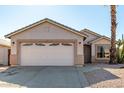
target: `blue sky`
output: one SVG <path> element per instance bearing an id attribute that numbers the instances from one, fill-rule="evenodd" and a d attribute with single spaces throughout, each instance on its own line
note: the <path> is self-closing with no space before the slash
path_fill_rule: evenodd
<path id="1" fill-rule="evenodd" d="M 102 35 L 105 35 L 110 37 L 111 34 L 110 29 L 111 24 L 110 21 L 110 8 L 109 6 L 105 6 L 99 5 L 98 6 L 94 5 L 90 6 L 86 5 L 78 6 L 80 5 L 71 6 L 73 5 L 65 6 L 27 6 L 2 6 L 1 4 L 0 9 L 0 36 L 3 36 L 20 28 L 35 22 L 40 20 L 44 18 L 50 18 L 56 21 L 73 28 L 79 30 L 86 28 L 98 33 Z M 124 30 L 123 32 L 124 26 L 124 15 L 123 10 L 124 12 L 124 6 L 117 6 L 117 20 L 118 24 L 117 31 L 117 39 L 122 37 L 121 36 L 123 33 L 124 35 Z"/>

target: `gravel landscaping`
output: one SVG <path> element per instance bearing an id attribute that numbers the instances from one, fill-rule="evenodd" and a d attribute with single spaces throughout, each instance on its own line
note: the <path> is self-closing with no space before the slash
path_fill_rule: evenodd
<path id="1" fill-rule="evenodd" d="M 88 88 L 89 87 L 94 88 L 123 88 L 124 86 L 124 67 L 123 69 L 124 65 L 122 64 L 115 65 L 101 64 L 97 64 L 93 65 L 87 65 L 86 68 L 88 68 L 93 69 L 89 71 L 85 71 L 84 74 L 87 79 L 87 81 L 89 84 Z M 94 69 L 95 68 L 97 69 Z"/>

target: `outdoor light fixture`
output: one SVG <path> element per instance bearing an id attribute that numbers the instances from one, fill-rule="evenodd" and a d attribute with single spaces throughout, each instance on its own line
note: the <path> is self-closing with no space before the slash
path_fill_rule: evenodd
<path id="1" fill-rule="evenodd" d="M 14 43 L 16 42 L 12 42 L 12 45 L 16 44 Z"/>
<path id="2" fill-rule="evenodd" d="M 81 44 L 81 42 L 78 43 Z"/>

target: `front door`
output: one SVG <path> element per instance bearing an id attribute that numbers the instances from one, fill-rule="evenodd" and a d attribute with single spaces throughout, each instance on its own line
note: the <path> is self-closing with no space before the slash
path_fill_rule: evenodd
<path id="1" fill-rule="evenodd" d="M 89 45 L 84 45 L 84 62 L 87 63 L 91 63 L 91 46 Z"/>

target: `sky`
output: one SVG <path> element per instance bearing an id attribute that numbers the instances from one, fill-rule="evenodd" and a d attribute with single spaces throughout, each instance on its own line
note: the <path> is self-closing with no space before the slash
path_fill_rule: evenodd
<path id="1" fill-rule="evenodd" d="M 98 5 L 61 5 L 55 6 L 57 5 L 45 6 L 33 6 L 29 5 L 27 6 L 25 5 L 17 6 L 12 5 L 8 6 L 4 5 L 0 5 L 0 36 L 2 37 L 7 34 L 19 29 L 30 24 L 38 21 L 45 18 L 49 18 L 63 24 L 80 31 L 81 30 L 85 28 L 100 34 L 103 35 L 110 37 L 111 35 L 111 25 L 110 10 L 110 6 Z M 117 21 L 118 25 L 117 27 L 117 31 L 116 36 L 117 34 L 117 39 L 121 38 L 122 34 L 124 34 L 124 30 L 123 32 L 124 26 L 124 6 L 118 5 L 117 8 Z"/>

